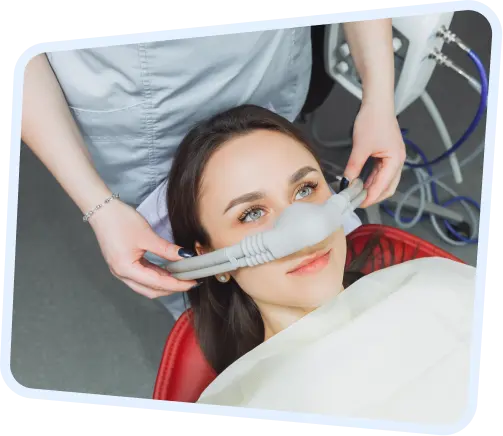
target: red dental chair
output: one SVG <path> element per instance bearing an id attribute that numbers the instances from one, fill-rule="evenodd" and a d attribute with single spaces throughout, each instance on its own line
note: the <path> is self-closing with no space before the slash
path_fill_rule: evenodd
<path id="1" fill-rule="evenodd" d="M 195 402 L 206 388 L 215 378 L 216 374 L 206 361 L 196 339 L 190 320 L 191 313 L 189 309 L 178 319 L 168 337 L 164 350 L 155 385 L 153 398 L 157 400 L 163 400 L 185 402 Z M 417 258 L 430 257 L 442 257 L 463 263 L 462 261 L 441 249 L 406 232 L 395 228 L 379 225 L 362 225 L 346 237 L 353 248 L 347 252 L 346 266 L 365 249 L 369 241 L 374 235 L 379 234 L 379 242 L 374 249 L 372 258 L 361 269 L 362 274 L 368 274 L 377 270 Z"/>

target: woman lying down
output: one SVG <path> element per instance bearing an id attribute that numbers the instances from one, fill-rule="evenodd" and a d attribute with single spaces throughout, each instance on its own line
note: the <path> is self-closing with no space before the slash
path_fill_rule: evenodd
<path id="1" fill-rule="evenodd" d="M 346 241 L 342 228 L 317 246 L 280 260 L 201 280 L 201 285 L 188 292 L 199 342 L 206 358 L 219 375 L 200 397 L 199 403 L 335 415 L 340 417 L 411 421 L 427 424 L 454 424 L 463 417 L 466 408 L 469 377 L 469 352 L 475 284 L 475 268 L 440 258 L 417 259 L 370 274 L 355 281 L 355 274 L 345 273 Z M 253 106 L 242 106 L 223 113 L 197 126 L 184 140 L 175 158 L 168 188 L 168 207 L 175 243 L 201 254 L 235 244 L 249 234 L 269 229 L 283 210 L 294 202 L 324 203 L 332 195 L 315 154 L 301 134 L 290 122 L 267 110 Z"/>

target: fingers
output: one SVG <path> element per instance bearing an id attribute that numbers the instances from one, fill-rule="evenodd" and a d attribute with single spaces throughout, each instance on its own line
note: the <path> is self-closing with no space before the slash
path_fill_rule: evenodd
<path id="1" fill-rule="evenodd" d="M 161 291 L 157 291 L 140 284 L 128 279 L 122 279 L 117 277 L 122 281 L 129 287 L 134 291 L 139 294 L 150 299 L 157 298 L 161 296 L 167 296 L 172 294 L 172 292 L 165 291 L 165 292 Z"/>
<path id="2" fill-rule="evenodd" d="M 193 280 L 189 281 L 183 281 L 175 279 L 169 272 L 151 264 L 145 266 L 138 262 L 130 270 L 128 275 L 130 279 L 147 286 L 158 290 L 180 292 L 187 291 L 197 284 L 197 282 Z"/>
<path id="3" fill-rule="evenodd" d="M 165 291 L 159 291 L 152 289 L 140 284 L 128 279 L 122 279 L 123 282 L 135 292 L 147 298 L 152 299 L 168 296 L 173 294 L 173 292 Z"/>
<path id="4" fill-rule="evenodd" d="M 143 258 L 142 257 L 139 261 L 143 267 L 152 269 L 153 270 L 157 272 L 161 275 L 165 275 L 170 276 L 170 273 L 165 269 L 148 261 L 147 259 Z"/>
<path id="5" fill-rule="evenodd" d="M 144 241 L 142 248 L 147 251 L 160 257 L 167 260 L 174 261 L 180 260 L 186 256 L 182 256 L 185 250 L 180 251 L 182 247 L 180 247 L 167 241 L 159 236 L 153 231 L 150 231 Z"/>
<path id="6" fill-rule="evenodd" d="M 367 180 L 365 184 L 367 191 L 367 197 L 360 207 L 364 208 L 380 202 L 393 195 L 400 181 L 402 165 L 400 161 L 389 158 L 390 159 L 384 159 L 378 162 Z"/>
<path id="7" fill-rule="evenodd" d="M 350 181 L 352 181 L 359 177 L 365 164 L 369 158 L 370 154 L 362 151 L 360 148 L 353 148 L 347 165 L 344 172 L 344 176 Z"/>
<path id="8" fill-rule="evenodd" d="M 367 188 L 372 185 L 373 181 L 374 181 L 376 176 L 379 171 L 380 167 L 379 162 L 375 165 L 372 171 L 366 181 L 364 185 L 365 189 L 369 189 Z"/>
<path id="9" fill-rule="evenodd" d="M 142 287 L 143 291 L 148 290 L 156 292 L 182 292 L 187 291 L 198 284 L 195 280 L 187 281 L 181 281 L 176 279 L 167 271 L 143 259 L 128 265 L 123 265 L 113 268 L 112 273 L 125 283 L 126 281 L 133 282 Z"/>
<path id="10" fill-rule="evenodd" d="M 129 279 L 118 276 L 111 268 L 112 275 L 117 279 L 123 282 L 135 292 L 145 297 L 152 299 L 161 296 L 167 296 L 172 294 L 172 292 L 166 291 L 157 291 L 141 284 L 135 282 Z"/>
<path id="11" fill-rule="evenodd" d="M 386 191 L 378 198 L 377 203 L 379 203 L 394 195 L 401 179 L 402 172 L 402 168 L 401 166 L 395 177 L 391 183 Z"/>

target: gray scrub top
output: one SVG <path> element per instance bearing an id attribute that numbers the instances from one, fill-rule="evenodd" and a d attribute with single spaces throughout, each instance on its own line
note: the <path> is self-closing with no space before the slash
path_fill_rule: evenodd
<path id="1" fill-rule="evenodd" d="M 306 99 L 311 73 L 311 54 L 310 27 L 156 42 L 48 53 L 48 58 L 86 142 L 97 170 L 111 190 L 119 193 L 124 201 L 135 207 L 142 203 L 168 175 L 175 150 L 186 133 L 199 121 L 226 109 L 247 103 L 270 108 L 291 121 L 297 117 Z"/>

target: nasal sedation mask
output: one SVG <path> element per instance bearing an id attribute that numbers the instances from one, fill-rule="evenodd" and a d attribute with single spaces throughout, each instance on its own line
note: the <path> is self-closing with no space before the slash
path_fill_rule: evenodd
<path id="1" fill-rule="evenodd" d="M 168 263 L 166 267 L 173 277 L 182 280 L 192 280 L 216 275 L 247 267 L 252 267 L 283 258 L 320 243 L 343 226 L 343 217 L 358 208 L 366 198 L 367 194 L 362 179 L 357 179 L 344 189 L 340 180 L 338 190 L 324 204 L 316 204 L 305 202 L 296 202 L 285 209 L 275 222 L 273 228 L 262 232 L 247 236 L 237 244 L 214 251 L 203 255 Z"/>

